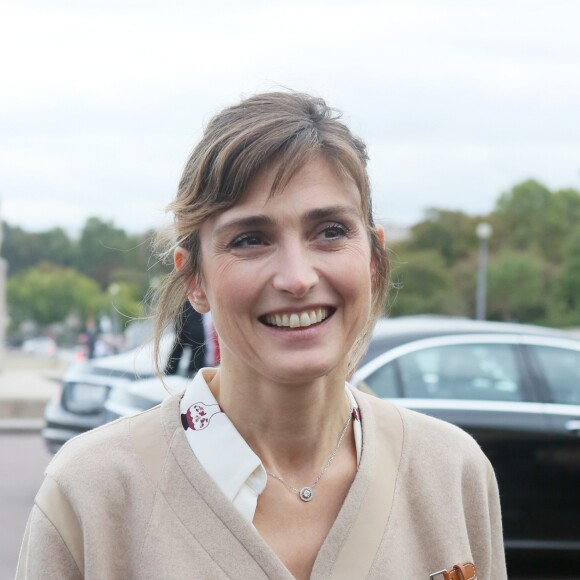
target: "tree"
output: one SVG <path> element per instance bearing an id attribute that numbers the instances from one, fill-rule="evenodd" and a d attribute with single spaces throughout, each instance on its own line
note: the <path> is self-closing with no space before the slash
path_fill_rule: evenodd
<path id="1" fill-rule="evenodd" d="M 83 320 L 89 315 L 95 315 L 102 309 L 104 301 L 103 296 L 96 282 L 72 269 L 45 263 L 24 272 L 19 273 L 9 278 L 7 286 L 7 304 L 12 326 L 16 327 L 25 320 L 31 320 L 42 326 L 58 322 L 63 322 L 71 313 L 79 314 Z"/>
<path id="2" fill-rule="evenodd" d="M 393 287 L 390 297 L 390 315 L 395 316 L 421 314 L 461 314 L 462 307 L 457 295 L 453 288 L 451 273 L 440 254 L 434 251 L 424 252 L 410 252 L 392 263 L 393 270 L 392 275 Z"/>
<path id="3" fill-rule="evenodd" d="M 73 242 L 62 228 L 55 228 L 39 233 L 32 233 L 26 232 L 20 228 L 4 223 L 4 236 L 2 248 L 2 255 L 9 263 L 9 274 L 14 274 L 34 266 L 42 262 L 48 262 L 64 266 L 74 266 L 76 248 Z"/>
<path id="4" fill-rule="evenodd" d="M 128 264 L 123 268 L 115 269 L 110 272 L 111 279 L 121 283 L 125 283 L 132 287 L 138 295 L 140 300 L 146 296 L 151 287 L 153 279 L 161 277 L 165 275 L 170 271 L 170 267 L 160 261 L 152 252 L 152 238 L 155 233 L 150 231 L 144 234 L 136 235 L 130 237 L 132 244 L 128 252 L 126 252 L 126 257 Z"/>
<path id="5" fill-rule="evenodd" d="M 488 318 L 496 320 L 541 323 L 546 321 L 547 305 L 548 272 L 547 266 L 540 256 L 529 253 L 517 252 L 510 250 L 504 250 L 494 259 L 490 263 L 488 271 L 488 285 L 487 306 Z"/>
<path id="6" fill-rule="evenodd" d="M 555 279 L 553 298 L 551 302 L 551 311 L 553 314 L 555 323 L 564 326 L 580 325 L 580 226 L 579 224 L 569 237 L 565 244 L 562 262 Z"/>
<path id="7" fill-rule="evenodd" d="M 98 281 L 103 289 L 107 288 L 112 282 L 118 281 L 119 272 L 129 269 L 142 268 L 142 264 L 135 264 L 133 250 L 141 242 L 129 236 L 124 230 L 115 227 L 111 221 L 104 221 L 99 218 L 93 217 L 88 219 L 82 231 L 78 244 L 77 270 Z"/>
<path id="8" fill-rule="evenodd" d="M 569 232 L 580 224 L 580 191 L 569 188 L 557 191 L 554 194 L 560 215 L 565 223 L 565 230 Z"/>
<path id="9" fill-rule="evenodd" d="M 472 216 L 468 216 L 462 212 L 437 209 L 433 208 L 427 211 L 426 219 L 411 228 L 412 238 L 406 245 L 412 251 L 436 251 L 441 255 L 447 265 L 451 265 L 462 259 L 466 258 L 477 246 L 477 238 L 475 232 L 476 226 L 480 219 Z"/>
<path id="10" fill-rule="evenodd" d="M 552 262 L 558 263 L 560 259 L 564 240 L 580 218 L 580 193 L 570 189 L 554 193 L 538 182 L 530 180 L 514 186 L 511 191 L 500 196 L 493 217 L 494 235 L 491 241 L 493 250 L 508 246 L 517 250 L 533 250 Z"/>
<path id="11" fill-rule="evenodd" d="M 116 330 L 123 331 L 125 326 L 134 319 L 143 317 L 145 314 L 145 309 L 143 303 L 143 296 L 138 286 L 133 285 L 123 282 L 119 283 L 113 283 L 104 297 L 103 306 L 103 312 L 109 315 L 111 319 L 117 321 Z"/>
<path id="12" fill-rule="evenodd" d="M 458 301 L 458 309 L 460 314 L 470 317 L 475 317 L 476 313 L 476 294 L 478 266 L 478 255 L 474 251 L 469 257 L 456 263 L 452 269 L 452 275 L 454 292 L 461 297 Z"/>
<path id="13" fill-rule="evenodd" d="M 76 248 L 73 242 L 62 228 L 52 228 L 50 230 L 36 234 L 40 243 L 40 253 L 38 257 L 38 262 L 49 262 L 67 267 L 73 267 L 75 263 L 76 253 Z"/>
<path id="14" fill-rule="evenodd" d="M 41 252 L 41 242 L 38 237 L 23 230 L 19 227 L 12 226 L 4 222 L 3 225 L 3 232 L 2 255 L 8 263 L 8 273 L 11 275 L 28 268 L 38 263 L 38 258 Z"/>

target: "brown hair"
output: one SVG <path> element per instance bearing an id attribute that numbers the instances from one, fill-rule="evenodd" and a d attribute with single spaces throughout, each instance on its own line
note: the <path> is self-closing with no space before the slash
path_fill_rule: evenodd
<path id="1" fill-rule="evenodd" d="M 281 192 L 294 175 L 312 156 L 321 155 L 344 175 L 353 179 L 361 195 L 361 203 L 369 234 L 373 263 L 373 294 L 371 318 L 353 346 L 349 372 L 353 371 L 364 351 L 376 319 L 383 313 L 389 270 L 387 255 L 374 226 L 369 182 L 366 166 L 368 158 L 365 144 L 353 134 L 340 119 L 340 113 L 330 107 L 320 98 L 297 92 L 270 92 L 255 95 L 218 113 L 208 124 L 201 139 L 186 162 L 175 200 L 166 208 L 174 213 L 174 224 L 169 236 L 162 234 L 157 240 L 167 248 L 161 254 L 164 259 L 172 258 L 174 247 L 181 246 L 189 252 L 189 258 L 183 268 L 168 275 L 156 292 L 155 351 L 157 370 L 161 368 L 159 357 L 160 338 L 165 329 L 176 320 L 179 310 L 187 295 L 188 282 L 201 274 L 201 256 L 198 230 L 205 219 L 231 207 L 241 200 L 251 182 L 259 172 L 274 161 L 279 164 L 271 195 Z"/>

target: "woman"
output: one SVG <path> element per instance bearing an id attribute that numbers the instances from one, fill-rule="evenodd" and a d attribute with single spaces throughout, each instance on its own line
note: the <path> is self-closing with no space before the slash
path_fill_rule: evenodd
<path id="1" fill-rule="evenodd" d="M 172 210 L 175 215 L 174 271 L 163 288 L 158 305 L 157 340 L 187 297 L 199 313 L 211 312 L 220 340 L 221 368 L 201 370 L 183 394 L 176 394 L 151 411 L 106 426 L 69 442 L 50 464 L 30 519 L 21 555 L 19 577 L 98 578 L 426 578 L 455 564 L 474 563 L 480 580 L 505 578 L 498 496 L 493 470 L 473 440 L 454 426 L 396 407 L 347 387 L 346 380 L 363 352 L 374 322 L 383 309 L 388 272 L 382 229 L 373 223 L 364 143 L 357 139 L 322 100 L 291 92 L 259 94 L 221 112 L 211 121 L 186 166 Z M 473 567 L 462 567 L 447 577 L 469 577 Z"/>

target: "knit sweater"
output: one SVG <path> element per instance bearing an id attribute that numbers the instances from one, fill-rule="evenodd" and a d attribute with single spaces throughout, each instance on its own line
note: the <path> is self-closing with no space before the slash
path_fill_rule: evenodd
<path id="1" fill-rule="evenodd" d="M 179 413 L 178 394 L 150 411 L 118 421 L 71 440 L 50 463 L 29 519 L 21 552 L 17 578 L 100 579 L 292 579 L 291 574 L 254 528 L 239 513 L 197 461 L 186 440 Z M 342 507 L 316 558 L 311 579 L 398 579 L 427 580 L 432 573 L 468 561 L 476 563 L 479 580 L 503 580 L 506 576 L 497 485 L 491 466 L 473 439 L 456 427 L 356 391 L 363 426 L 363 450 L 359 469 Z"/>

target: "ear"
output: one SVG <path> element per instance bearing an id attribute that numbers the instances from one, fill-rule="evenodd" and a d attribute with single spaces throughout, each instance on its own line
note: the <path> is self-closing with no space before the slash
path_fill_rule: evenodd
<path id="1" fill-rule="evenodd" d="M 377 235 L 382 246 L 384 247 L 385 245 L 385 234 L 383 226 L 379 224 L 378 223 L 375 227 Z"/>
<path id="2" fill-rule="evenodd" d="M 210 311 L 208 300 L 200 281 L 196 275 L 188 283 L 188 287 L 187 296 L 193 308 L 202 315 Z M 189 252 L 181 246 L 177 246 L 174 251 L 174 263 L 175 267 L 179 272 L 185 265 L 189 257 Z"/>
<path id="3" fill-rule="evenodd" d="M 207 297 L 204 291 L 198 283 L 194 281 L 190 286 L 190 290 L 187 295 L 191 305 L 198 313 L 203 314 L 210 312 L 209 301 L 208 303 Z"/>
<path id="4" fill-rule="evenodd" d="M 189 258 L 189 252 L 181 246 L 177 246 L 174 251 L 174 263 L 176 270 L 180 271 L 182 269 Z"/>

